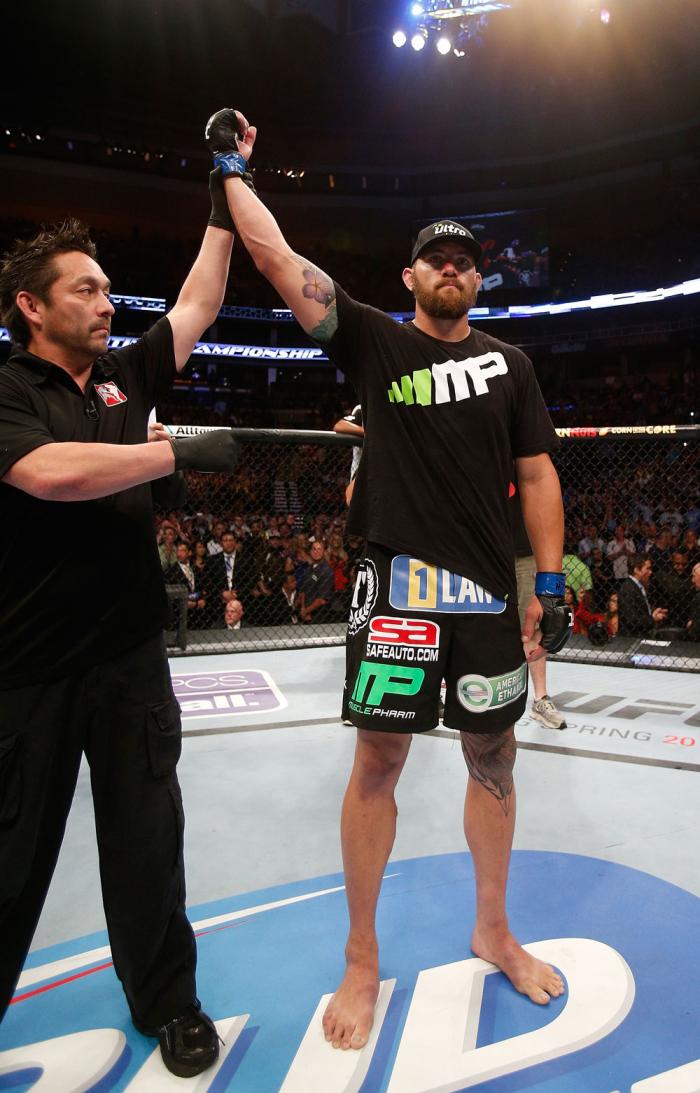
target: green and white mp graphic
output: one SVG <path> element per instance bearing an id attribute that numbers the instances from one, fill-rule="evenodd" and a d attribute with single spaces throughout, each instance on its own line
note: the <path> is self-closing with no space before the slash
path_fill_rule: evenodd
<path id="1" fill-rule="evenodd" d="M 390 694 L 410 696 L 419 693 L 425 678 L 424 669 L 393 664 L 389 665 L 362 660 L 352 694 L 351 702 L 371 706 L 380 706 L 385 695 Z"/>
<path id="2" fill-rule="evenodd" d="M 463 707 L 473 713 L 481 713 L 510 704 L 523 694 L 527 686 L 527 666 L 524 662 L 518 669 L 492 677 L 487 677 L 477 674 L 468 674 L 460 677 L 457 687 L 458 698 Z"/>

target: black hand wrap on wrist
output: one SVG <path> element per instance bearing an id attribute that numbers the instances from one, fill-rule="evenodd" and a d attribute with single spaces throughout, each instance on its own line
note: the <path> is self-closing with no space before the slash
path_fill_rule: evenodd
<path id="1" fill-rule="evenodd" d="M 233 472 L 238 458 L 238 444 L 230 429 L 215 429 L 210 432 L 192 437 L 169 437 L 175 457 L 175 471 L 188 469 L 203 472 Z"/>
<path id="2" fill-rule="evenodd" d="M 539 624 L 542 635 L 541 645 L 546 650 L 553 653 L 557 652 L 566 644 L 572 631 L 573 623 L 573 613 L 570 607 L 566 604 L 561 596 L 540 594 L 537 597 L 542 607 L 543 613 Z"/>
<path id="3" fill-rule="evenodd" d="M 209 174 L 209 188 L 212 204 L 211 212 L 208 221 L 209 225 L 234 233 L 235 227 L 229 209 L 224 186 L 221 168 L 217 167 Z"/>

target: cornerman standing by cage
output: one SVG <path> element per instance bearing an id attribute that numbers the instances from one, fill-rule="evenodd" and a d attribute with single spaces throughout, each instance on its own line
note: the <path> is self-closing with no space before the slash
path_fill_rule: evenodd
<path id="1" fill-rule="evenodd" d="M 167 608 L 153 526 L 150 483 L 183 468 L 226 472 L 236 465 L 236 444 L 230 431 L 148 444 L 148 412 L 168 391 L 202 333 L 215 319 L 223 298 L 233 238 L 225 201 L 217 174 L 211 179 L 215 207 L 200 251 L 173 309 L 132 346 L 108 353 L 112 306 L 107 278 L 95 259 L 95 249 L 85 228 L 74 220 L 44 231 L 7 254 L 0 270 L 0 308 L 15 345 L 0 375 L 0 514 L 5 532 L 0 549 L 0 915 L 0 1017 L 9 1004 L 36 927 L 58 855 L 83 751 L 90 765 L 104 906 L 113 960 L 137 1028 L 158 1038 L 165 1066 L 181 1077 L 195 1076 L 218 1058 L 217 1032 L 195 997 L 196 940 L 185 912 L 182 803 L 175 770 L 181 747 L 180 713 L 172 691 L 163 637 Z"/>
<path id="2" fill-rule="evenodd" d="M 474 861 L 477 884 L 477 917 L 471 949 L 500 967 L 519 990 L 541 1005 L 563 992 L 563 982 L 553 969 L 529 955 L 510 933 L 504 904 L 515 809 L 512 772 L 516 750 L 513 725 L 526 705 L 527 673 L 518 619 L 507 493 L 515 461 L 525 520 L 539 570 L 522 634 L 530 658 L 562 647 L 570 631 L 571 615 L 563 603 L 563 514 L 559 482 L 548 455 L 558 444 L 529 361 L 521 352 L 468 327 L 468 315 L 481 282 L 475 266 L 482 248 L 465 228 L 450 221 L 439 221 L 420 232 L 402 279 L 417 301 L 414 322 L 402 326 L 382 313 L 353 300 L 323 272 L 291 251 L 271 214 L 242 181 L 257 133 L 241 115 L 227 108 L 209 119 L 205 139 L 224 175 L 229 207 L 241 238 L 261 272 L 274 284 L 303 327 L 350 377 L 360 396 L 367 435 L 347 528 L 367 538 L 366 556 L 357 581 L 349 626 L 351 639 L 345 708 L 357 728 L 357 755 L 343 806 L 342 835 L 350 920 L 345 977 L 323 1016 L 326 1039 L 339 1048 L 362 1048 L 367 1041 L 379 988 L 375 915 L 382 875 L 393 844 L 396 815 L 394 790 L 408 753 L 412 734 L 435 727 L 441 676 L 447 677 L 445 724 L 460 730 L 469 776 L 464 826 Z"/>

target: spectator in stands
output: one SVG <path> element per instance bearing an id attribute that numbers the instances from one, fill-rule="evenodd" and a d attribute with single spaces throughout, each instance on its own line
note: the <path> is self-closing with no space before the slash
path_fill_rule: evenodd
<path id="1" fill-rule="evenodd" d="M 672 533 L 670 528 L 665 527 L 661 527 L 657 534 L 653 543 L 646 552 L 652 563 L 654 569 L 658 572 L 670 566 L 670 554 L 672 542 Z"/>
<path id="2" fill-rule="evenodd" d="M 594 548 L 589 561 L 593 587 L 593 602 L 595 611 L 601 611 L 605 610 L 611 591 L 617 584 L 613 575 L 612 567 L 603 549 Z"/>
<path id="3" fill-rule="evenodd" d="M 588 589 L 592 588 L 592 579 L 589 567 L 576 554 L 569 552 L 564 555 L 563 560 L 563 570 L 566 584 L 571 588 L 575 598 L 577 597 L 578 591 L 581 587 Z"/>
<path id="4" fill-rule="evenodd" d="M 692 569 L 700 560 L 700 549 L 698 545 L 698 539 L 697 532 L 691 528 L 688 528 L 684 531 L 681 543 L 681 550 L 687 555 L 688 563 Z"/>
<path id="5" fill-rule="evenodd" d="M 689 501 L 688 506 L 684 514 L 685 524 L 696 533 L 700 533 L 700 498 L 696 495 L 694 499 Z"/>
<path id="6" fill-rule="evenodd" d="M 660 513 L 658 520 L 659 524 L 670 528 L 674 536 L 679 536 L 684 523 L 679 504 L 676 500 L 666 498 L 664 511 Z"/>
<path id="7" fill-rule="evenodd" d="M 647 592 L 652 573 L 652 561 L 647 555 L 633 554 L 629 560 L 630 574 L 622 582 L 618 591 L 619 615 L 619 628 L 618 632 L 622 635 L 643 636 L 652 632 L 658 626 L 665 622 L 668 612 L 666 608 L 650 606 L 648 599 Z"/>
<path id="8" fill-rule="evenodd" d="M 592 623 L 598 621 L 605 621 L 605 615 L 594 611 L 593 608 L 593 594 L 592 590 L 581 587 L 578 592 L 577 600 L 578 600 L 574 614 L 574 619 L 573 632 L 579 634 L 587 634 Z"/>
<path id="9" fill-rule="evenodd" d="M 619 629 L 619 613 L 618 592 L 612 592 L 608 600 L 607 609 L 605 616 L 605 621 L 609 636 L 614 638 L 617 634 Z"/>
<path id="10" fill-rule="evenodd" d="M 301 589 L 304 578 L 310 567 L 312 562 L 310 551 L 310 543 L 305 533 L 300 533 L 295 537 L 292 557 L 295 563 L 295 574 L 298 588 Z"/>
<path id="11" fill-rule="evenodd" d="M 244 607 L 240 600 L 235 598 L 227 601 L 224 610 L 224 625 L 227 630 L 236 630 L 241 629 L 244 612 Z"/>
<path id="12" fill-rule="evenodd" d="M 204 587 L 206 580 L 206 574 L 208 570 L 208 563 L 210 556 L 208 552 L 206 544 L 203 539 L 198 538 L 194 540 L 192 551 L 192 565 L 199 574 L 197 580 L 200 586 Z"/>
<path id="13" fill-rule="evenodd" d="M 689 580 L 688 559 L 686 555 L 678 550 L 671 554 L 671 568 L 659 574 L 657 584 L 658 594 L 662 601 L 668 605 L 668 612 L 667 625 L 677 627 L 685 627 L 689 614 L 691 595 L 691 586 Z"/>
<path id="14" fill-rule="evenodd" d="M 227 530 L 227 526 L 224 521 L 216 520 L 213 525 L 211 535 L 207 542 L 207 550 L 210 555 L 215 555 L 221 553 L 222 547 L 221 539 L 223 535 Z"/>
<path id="15" fill-rule="evenodd" d="M 691 576 L 693 595 L 690 605 L 689 616 L 686 626 L 687 632 L 687 639 L 695 641 L 700 641 L 700 563 L 697 563 L 693 568 Z"/>
<path id="16" fill-rule="evenodd" d="M 180 540 L 176 546 L 176 563 L 164 571 L 164 579 L 166 584 L 184 585 L 187 589 L 188 595 L 188 626 L 195 628 L 200 626 L 206 606 L 206 596 L 204 590 L 198 584 L 198 571 L 192 564 L 190 545 Z"/>
<path id="17" fill-rule="evenodd" d="M 632 539 L 628 537 L 623 525 L 619 524 L 615 527 L 613 540 L 606 547 L 607 556 L 612 564 L 614 579 L 620 581 L 628 576 L 628 561 L 635 552 L 635 545 Z"/>
<path id="18" fill-rule="evenodd" d="M 285 574 L 281 587 L 274 591 L 265 604 L 266 613 L 265 620 L 265 625 L 296 625 L 299 621 L 297 613 L 297 589 L 296 580 L 293 571 Z"/>
<path id="19" fill-rule="evenodd" d="M 585 526 L 585 536 L 579 541 L 578 548 L 578 556 L 589 565 L 590 559 L 594 550 L 605 551 L 605 542 L 599 535 L 595 524 L 590 523 Z"/>
<path id="20" fill-rule="evenodd" d="M 642 537 L 640 543 L 640 553 L 648 553 L 654 545 L 658 532 L 657 524 L 653 521 L 646 521 L 642 527 Z"/>
<path id="21" fill-rule="evenodd" d="M 225 530 L 221 537 L 221 551 L 209 559 L 209 584 L 212 596 L 219 604 L 246 597 L 254 580 L 254 575 L 251 571 L 250 562 L 232 532 Z M 210 624 L 216 625 L 216 620 L 209 612 Z"/>
<path id="22" fill-rule="evenodd" d="M 310 564 L 299 588 L 299 618 L 303 623 L 320 622 L 327 618 L 329 613 L 328 609 L 334 593 L 334 578 L 332 570 L 325 557 L 325 549 L 323 543 L 318 540 L 311 544 L 310 552 Z"/>
<path id="23" fill-rule="evenodd" d="M 158 550 L 162 571 L 168 570 L 177 563 L 176 544 L 177 535 L 174 526 L 170 524 L 161 525 L 160 539 Z"/>

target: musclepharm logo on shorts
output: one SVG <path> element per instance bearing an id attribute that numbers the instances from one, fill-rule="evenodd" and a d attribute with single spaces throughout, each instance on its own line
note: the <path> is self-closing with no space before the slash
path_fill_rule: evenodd
<path id="1" fill-rule="evenodd" d="M 351 710 L 365 715 L 405 719 L 409 720 L 415 718 L 415 711 L 381 708 L 386 695 L 412 696 L 419 692 L 425 679 L 424 669 L 370 662 L 362 660 L 349 704 Z"/>
<path id="2" fill-rule="evenodd" d="M 378 595 L 379 585 L 376 567 L 370 559 L 365 559 L 359 568 L 355 585 L 348 623 L 348 634 L 353 635 L 367 624 Z"/>
<path id="3" fill-rule="evenodd" d="M 397 555 L 392 561 L 389 599 L 392 607 L 398 610 L 427 610 L 445 613 L 502 613 L 505 609 L 505 602 L 493 596 L 480 586 L 467 578 L 406 555 Z"/>
<path id="4" fill-rule="evenodd" d="M 431 368 L 418 369 L 393 381 L 387 392 L 389 401 L 396 404 L 427 406 L 460 401 L 470 398 L 472 393 L 478 397 L 489 393 L 488 380 L 508 373 L 508 366 L 502 353 L 491 352 L 459 361 L 451 360 L 434 363 Z"/>
<path id="5" fill-rule="evenodd" d="M 524 662 L 517 670 L 489 678 L 476 674 L 470 674 L 460 677 L 457 684 L 457 696 L 462 706 L 470 712 L 479 714 L 505 706 L 517 700 L 527 689 L 527 666 Z"/>

